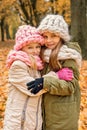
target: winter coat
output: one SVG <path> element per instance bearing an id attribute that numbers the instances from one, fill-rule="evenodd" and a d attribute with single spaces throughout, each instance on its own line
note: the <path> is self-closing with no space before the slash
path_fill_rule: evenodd
<path id="1" fill-rule="evenodd" d="M 78 81 L 79 79 L 79 71 L 78 67 L 81 63 L 81 53 L 78 45 L 77 44 L 73 46 L 73 44 L 72 44 L 68 46 L 72 48 L 64 47 L 68 49 L 63 50 L 61 49 L 59 53 L 60 62 L 63 68 L 66 67 L 67 67 L 73 70 L 74 76 L 73 80 L 71 81 L 67 81 L 58 79 L 56 76 L 52 77 L 53 76 L 45 75 L 44 78 L 44 90 L 45 88 L 48 92 L 43 94 L 43 103 L 42 107 L 43 111 L 43 130 L 78 130 L 78 123 L 80 108 L 80 89 Z M 44 69 L 42 73 L 43 75 L 48 73 L 52 69 L 49 67 L 49 63 L 47 63 L 49 61 L 45 61 L 46 63 L 45 68 Z M 48 55 L 49 57 L 49 53 L 48 51 L 47 55 L 45 54 L 46 57 Z M 47 60 L 47 57 L 46 58 Z"/>
<path id="2" fill-rule="evenodd" d="M 10 82 L 9 89 L 8 97 L 7 101 L 5 114 L 4 123 L 4 130 L 42 130 L 42 123 L 41 106 L 41 100 L 42 100 L 41 96 L 43 92 L 44 91 L 39 92 L 37 95 L 31 94 L 29 90 L 27 90 L 27 88 L 26 83 L 27 83 L 35 79 L 36 78 L 40 77 L 40 73 L 36 70 L 33 70 L 23 62 L 19 60 L 18 60 L 14 62 L 13 63 L 10 68 L 9 73 L 9 84 Z"/>

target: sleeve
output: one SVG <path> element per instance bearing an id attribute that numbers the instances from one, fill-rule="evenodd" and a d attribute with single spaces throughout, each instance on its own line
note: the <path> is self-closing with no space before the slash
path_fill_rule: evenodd
<path id="1" fill-rule="evenodd" d="M 73 60 L 68 60 L 64 62 L 63 67 L 67 67 L 73 70 L 74 76 L 73 80 L 71 81 L 69 81 L 61 80 L 57 78 L 52 76 L 48 76 L 44 77 L 44 89 L 46 89 L 50 94 L 55 95 L 59 95 L 63 96 L 70 95 L 74 93 L 76 89 L 76 87 L 79 87 L 79 82 L 78 84 L 79 77 L 79 73 L 77 65 L 75 61 Z"/>
<path id="2" fill-rule="evenodd" d="M 29 96 L 36 96 L 33 94 L 28 90 L 27 89 L 27 85 L 26 84 L 31 81 L 36 80 L 34 78 L 29 75 L 28 68 L 26 64 L 20 61 L 21 62 L 17 61 L 13 63 L 10 69 L 9 74 L 9 82 L 20 91 L 25 94 Z"/>
<path id="3" fill-rule="evenodd" d="M 50 76 L 58 78 L 57 74 L 53 71 L 51 71 L 45 75 L 41 76 L 44 77 L 42 78 Z"/>
<path id="4" fill-rule="evenodd" d="M 79 42 L 69 42 L 68 44 L 67 42 L 67 46 L 70 48 L 74 49 L 81 54 L 81 52 L 82 54 L 81 49 L 78 43 Z"/>

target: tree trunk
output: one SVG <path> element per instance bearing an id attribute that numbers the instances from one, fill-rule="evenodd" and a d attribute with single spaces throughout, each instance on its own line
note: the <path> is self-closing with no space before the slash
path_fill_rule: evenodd
<path id="1" fill-rule="evenodd" d="M 2 18 L 1 21 L 1 41 L 4 41 L 4 18 Z"/>
<path id="2" fill-rule="evenodd" d="M 81 47 L 82 51 L 82 55 L 84 59 L 87 59 L 87 15 L 86 17 L 87 13 L 86 11 L 87 7 L 87 0 L 71 0 L 71 30 L 72 40 L 74 41 L 78 41 Z"/>
<path id="3" fill-rule="evenodd" d="M 6 34 L 7 41 L 9 39 L 11 39 L 9 31 L 9 25 L 7 23 L 5 26 Z"/>
<path id="4" fill-rule="evenodd" d="M 86 26 L 85 30 L 86 30 L 85 34 L 86 44 L 86 49 L 87 47 L 87 0 L 86 1 L 86 8 L 85 6 L 86 10 Z M 86 51 L 85 55 L 86 53 L 86 60 L 87 58 L 87 48 Z"/>

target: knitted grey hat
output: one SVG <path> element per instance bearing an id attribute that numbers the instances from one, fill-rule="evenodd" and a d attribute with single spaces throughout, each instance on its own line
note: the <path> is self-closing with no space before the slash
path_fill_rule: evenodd
<path id="1" fill-rule="evenodd" d="M 67 23 L 65 21 L 61 15 L 56 15 L 52 14 L 54 15 L 50 14 L 46 16 L 41 22 L 38 28 L 38 30 L 42 33 L 48 31 L 50 32 L 57 33 L 64 41 L 68 42 L 70 39 L 70 37 Z"/>

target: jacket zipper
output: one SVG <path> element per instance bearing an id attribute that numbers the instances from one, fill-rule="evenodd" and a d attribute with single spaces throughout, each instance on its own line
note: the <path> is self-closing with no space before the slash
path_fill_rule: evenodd
<path id="1" fill-rule="evenodd" d="M 38 122 L 38 116 L 39 104 L 41 96 L 40 96 L 38 100 L 37 108 L 36 117 L 36 126 L 35 130 L 37 130 Z"/>
<path id="2" fill-rule="evenodd" d="M 28 101 L 29 99 L 29 97 L 27 97 L 23 108 L 21 121 L 21 130 L 25 129 L 24 128 L 25 115 L 26 110 Z"/>

